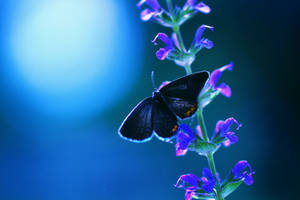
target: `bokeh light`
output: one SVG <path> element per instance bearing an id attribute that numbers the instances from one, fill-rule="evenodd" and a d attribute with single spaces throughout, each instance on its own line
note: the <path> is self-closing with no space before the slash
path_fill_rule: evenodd
<path id="1" fill-rule="evenodd" d="M 93 114 L 97 114 L 109 107 L 124 95 L 125 91 L 132 85 L 139 69 L 139 55 L 142 51 L 132 54 L 134 47 L 138 44 L 140 37 L 137 30 L 132 28 L 132 23 L 120 2 L 99 0 L 59 0 L 27 1 L 19 0 L 9 4 L 9 8 L 6 15 L 5 23 L 4 45 L 2 49 L 6 57 L 5 72 L 9 75 L 6 80 L 12 94 L 16 99 L 20 98 L 20 90 L 23 90 L 22 95 L 26 95 L 28 105 L 38 112 L 53 118 L 64 119 L 82 119 Z M 128 40 L 134 36 L 135 40 Z M 118 56 L 123 59 L 114 59 Z"/>

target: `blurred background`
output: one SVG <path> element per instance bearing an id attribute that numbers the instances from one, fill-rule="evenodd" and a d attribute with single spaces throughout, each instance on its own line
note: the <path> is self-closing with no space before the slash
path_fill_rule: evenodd
<path id="1" fill-rule="evenodd" d="M 2 0 L 0 4 L 0 185 L 0 198 L 4 200 L 76 200 L 121 199 L 140 200 L 167 199 L 180 200 L 184 198 L 184 191 L 173 186 L 181 174 L 190 173 L 201 174 L 202 168 L 207 166 L 206 159 L 190 151 L 185 157 L 176 157 L 174 146 L 154 139 L 150 142 L 143 144 L 131 143 L 120 138 L 117 131 L 122 121 L 135 105 L 143 98 L 151 95 L 153 89 L 150 76 L 152 70 L 155 70 L 155 81 L 159 83 L 166 80 L 172 80 L 185 74 L 184 69 L 168 61 L 158 61 L 155 56 L 156 47 L 150 42 L 158 32 L 172 33 L 169 30 L 152 23 L 144 23 L 139 18 L 140 11 L 134 6 L 138 1 L 104 0 Z M 233 93 L 232 98 L 219 97 L 204 110 L 208 128 L 211 133 L 217 121 L 233 116 L 244 125 L 238 133 L 239 142 L 229 148 L 223 149 L 215 155 L 217 168 L 223 178 L 239 160 L 246 159 L 251 163 L 256 173 L 254 179 L 255 183 L 250 187 L 243 185 L 227 199 L 236 200 L 297 199 L 296 190 L 299 186 L 299 168 L 297 164 L 299 157 L 298 143 L 299 139 L 299 101 L 297 88 L 299 87 L 298 64 L 299 51 L 296 45 L 299 40 L 299 2 L 295 1 L 282 2 L 278 0 L 256 1 L 205 1 L 212 9 L 211 15 L 200 14 L 192 20 L 183 25 L 182 30 L 185 43 L 189 44 L 193 39 L 197 27 L 202 24 L 213 25 L 216 31 L 204 33 L 216 44 L 212 50 L 201 50 L 193 67 L 193 71 L 207 70 L 211 71 L 234 60 L 234 71 L 224 73 L 222 80 L 231 86 Z M 183 5 L 184 1 L 175 0 Z"/>

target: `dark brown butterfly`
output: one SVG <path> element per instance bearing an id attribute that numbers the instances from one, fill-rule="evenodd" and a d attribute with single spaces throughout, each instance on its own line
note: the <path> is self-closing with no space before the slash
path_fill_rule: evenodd
<path id="1" fill-rule="evenodd" d="M 161 88 L 154 91 L 152 97 L 149 97 L 141 101 L 129 114 L 125 119 L 120 127 L 119 132 L 120 136 L 123 138 L 133 142 L 144 142 L 149 141 L 154 134 L 160 139 L 165 141 L 170 139 L 176 134 L 178 127 L 177 120 L 177 116 L 182 119 L 190 117 L 197 111 L 198 105 L 197 97 L 203 88 L 209 76 L 209 72 L 203 71 L 201 72 L 195 73 L 182 77 L 171 82 Z"/>

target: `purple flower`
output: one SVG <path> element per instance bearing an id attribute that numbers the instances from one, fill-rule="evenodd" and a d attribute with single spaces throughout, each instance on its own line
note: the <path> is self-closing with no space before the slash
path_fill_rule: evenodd
<path id="1" fill-rule="evenodd" d="M 220 77 L 223 72 L 223 71 L 227 70 L 231 71 L 233 68 L 233 62 L 231 62 L 231 63 L 213 71 L 210 77 L 209 82 L 210 87 L 211 85 L 212 90 L 217 90 L 226 97 L 228 97 L 228 99 L 231 95 L 231 90 L 229 86 L 224 83 L 219 84 L 218 86 L 216 85 Z"/>
<path id="2" fill-rule="evenodd" d="M 195 134 L 193 130 L 187 125 L 185 124 L 181 124 L 178 129 L 177 138 L 177 142 L 175 148 L 176 146 L 176 156 L 181 156 L 185 155 L 188 149 L 189 144 L 195 140 Z"/>
<path id="3" fill-rule="evenodd" d="M 212 192 L 214 187 L 216 183 L 213 176 L 212 172 L 207 168 L 204 168 L 202 172 L 202 176 L 201 180 L 202 182 L 202 186 L 201 186 L 203 190 L 209 193 Z"/>
<path id="4" fill-rule="evenodd" d="M 196 12 L 200 12 L 199 11 L 205 14 L 207 14 L 211 12 L 211 11 L 210 7 L 205 4 L 202 2 L 197 3 L 196 4 L 197 0 L 187 0 L 186 4 L 185 4 L 184 8 L 189 8 L 196 11 Z"/>
<path id="5" fill-rule="evenodd" d="M 218 121 L 216 125 L 214 137 L 216 136 L 220 137 L 224 139 L 224 138 L 226 139 L 224 143 L 223 141 L 224 146 L 228 146 L 237 142 L 238 141 L 238 137 L 237 136 L 236 137 L 234 132 L 230 131 L 231 126 L 235 123 L 237 126 L 236 130 L 238 130 L 242 125 L 237 122 L 238 121 L 233 118 L 229 118 L 224 121 L 222 120 Z"/>
<path id="6" fill-rule="evenodd" d="M 175 186 L 175 187 L 179 188 L 183 188 L 186 189 L 190 187 L 194 187 L 198 188 L 199 186 L 199 182 L 201 181 L 196 175 L 192 174 L 187 174 L 180 176 L 180 177 L 177 182 Z"/>
<path id="7" fill-rule="evenodd" d="M 171 40 L 166 34 L 162 33 L 158 33 L 154 39 L 152 41 L 156 46 L 157 44 L 157 39 L 161 40 L 164 44 L 165 42 L 165 46 L 164 48 L 160 48 L 156 53 L 156 57 L 160 60 L 164 60 L 168 55 L 168 54 L 172 52 L 175 48 L 173 44 L 173 42 L 176 46 L 177 48 L 178 42 L 176 35 L 174 37 L 174 33 Z"/>
<path id="8" fill-rule="evenodd" d="M 202 172 L 202 177 L 200 178 L 193 174 L 186 174 L 181 176 L 178 180 L 175 186 L 175 187 L 180 188 L 182 188 L 186 190 L 185 196 L 185 200 L 191 200 L 193 196 L 197 196 L 199 195 L 203 196 L 208 195 L 207 193 L 212 193 L 216 182 L 215 181 L 213 175 L 209 169 L 208 168 L 204 168 Z"/>
<path id="9" fill-rule="evenodd" d="M 233 178 L 236 179 L 242 180 L 248 185 L 252 185 L 254 181 L 252 176 L 254 173 L 250 165 L 247 161 L 243 160 L 237 163 L 233 169 L 232 172 L 234 176 Z"/>
<path id="10" fill-rule="evenodd" d="M 214 28 L 211 26 L 205 25 L 201 25 L 197 30 L 195 35 L 194 44 L 196 48 L 200 46 L 203 47 L 208 48 L 206 49 L 211 49 L 213 46 L 213 42 L 210 40 L 206 38 L 202 38 L 203 33 L 207 28 L 213 31 Z"/>
<path id="11" fill-rule="evenodd" d="M 142 0 L 138 2 L 137 5 L 138 8 L 142 8 L 140 7 L 145 3 L 152 9 L 145 9 L 141 12 L 140 17 L 143 21 L 147 21 L 154 17 L 154 18 L 161 13 L 162 10 L 157 0 Z"/>

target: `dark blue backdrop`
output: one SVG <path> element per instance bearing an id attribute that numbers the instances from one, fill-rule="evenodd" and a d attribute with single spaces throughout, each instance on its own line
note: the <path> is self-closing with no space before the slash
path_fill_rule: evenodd
<path id="1" fill-rule="evenodd" d="M 185 157 L 176 157 L 173 145 L 154 140 L 144 144 L 135 144 L 122 140 L 117 133 L 118 128 L 123 119 L 138 101 L 152 93 L 150 74 L 154 69 L 156 82 L 174 79 L 185 74 L 184 70 L 170 62 L 157 60 L 154 55 L 156 48 L 150 42 L 158 31 L 170 34 L 169 30 L 154 24 L 141 22 L 135 1 L 107 0 L 43 0 L 39 1 L 27 0 L 13 0 L 0 2 L 0 177 L 0 198 L 7 200 L 26 200 L 41 199 L 45 200 L 114 199 L 183 199 L 185 193 L 173 186 L 180 175 L 189 172 L 200 174 L 203 167 L 207 165 L 205 158 L 189 152 Z M 196 27 L 202 24 L 214 25 L 215 31 L 207 36 L 215 42 L 215 48 L 201 51 L 193 67 L 194 71 L 207 70 L 211 71 L 233 60 L 235 64 L 233 72 L 226 72 L 222 78 L 234 91 L 231 99 L 220 97 L 205 110 L 208 129 L 212 132 L 217 120 L 233 116 L 243 123 L 243 127 L 238 133 L 240 141 L 231 147 L 220 151 L 215 155 L 217 168 L 223 178 L 236 161 L 247 159 L 253 166 L 256 173 L 253 186 L 249 187 L 243 186 L 227 199 L 264 200 L 296 199 L 296 189 L 299 184 L 297 158 L 299 110 L 297 88 L 299 84 L 297 58 L 299 51 L 296 45 L 299 40 L 299 3 L 295 1 L 206 1 L 213 8 L 210 15 L 199 15 L 182 27 L 182 32 L 186 43 L 192 42 Z"/>

